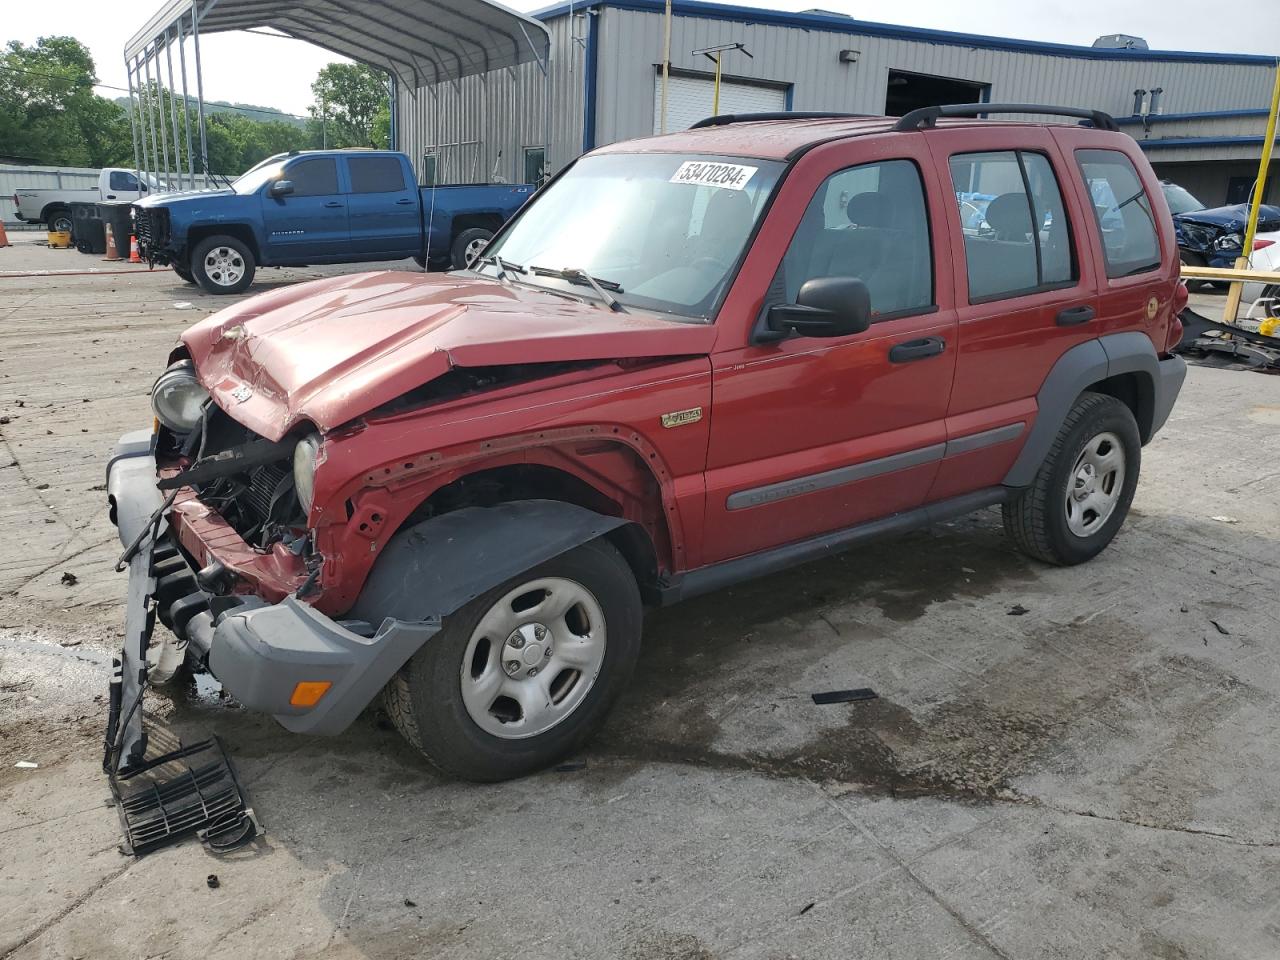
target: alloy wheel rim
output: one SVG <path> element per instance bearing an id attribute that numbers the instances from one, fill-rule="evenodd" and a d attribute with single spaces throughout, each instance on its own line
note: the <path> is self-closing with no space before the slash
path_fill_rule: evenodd
<path id="1" fill-rule="evenodd" d="M 1275 319 L 1280 318 L 1280 285 L 1270 285 L 1263 288 L 1258 302 L 1263 303 L 1262 312 L 1267 319 Z"/>
<path id="2" fill-rule="evenodd" d="M 233 249 L 224 246 L 211 249 L 206 256 L 204 262 L 205 274 L 211 281 L 220 286 L 233 286 L 243 278 L 245 271 L 245 264 L 241 255 Z"/>
<path id="3" fill-rule="evenodd" d="M 523 739 L 543 734 L 566 719 L 581 706 L 600 674 L 606 652 L 606 629 L 603 611 L 594 596 L 582 584 L 563 578 L 550 577 L 534 579 L 509 591 L 489 608 L 471 635 L 460 668 L 461 695 L 468 715 L 483 731 L 501 739 Z"/>
<path id="4" fill-rule="evenodd" d="M 1081 451 L 1069 476 L 1065 498 L 1067 528 L 1076 536 L 1086 538 L 1094 534 L 1104 526 L 1114 513 L 1123 489 L 1126 468 L 1124 448 L 1117 434 L 1105 431 L 1090 439 Z"/>
<path id="5" fill-rule="evenodd" d="M 464 249 L 464 258 L 466 266 L 470 267 L 473 262 L 477 259 L 487 244 L 487 240 L 476 239 L 468 243 Z"/>

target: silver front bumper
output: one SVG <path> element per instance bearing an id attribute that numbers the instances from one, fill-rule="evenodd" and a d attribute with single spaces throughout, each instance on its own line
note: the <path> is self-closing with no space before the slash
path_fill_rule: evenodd
<path id="1" fill-rule="evenodd" d="M 122 547 L 130 547 L 143 534 L 142 542 L 128 563 L 128 581 L 124 638 L 121 655 L 116 661 L 110 694 L 111 716 L 109 720 L 104 766 L 112 773 L 140 764 L 146 747 L 141 704 L 147 677 L 147 652 L 154 623 L 154 612 L 149 609 L 149 598 L 155 586 L 151 571 L 154 540 L 165 529 L 162 517 L 156 530 L 144 533 L 164 500 L 156 486 L 156 467 L 153 452 L 153 434 L 149 431 L 136 431 L 121 437 L 107 466 L 107 489 L 110 514 L 117 527 Z"/>

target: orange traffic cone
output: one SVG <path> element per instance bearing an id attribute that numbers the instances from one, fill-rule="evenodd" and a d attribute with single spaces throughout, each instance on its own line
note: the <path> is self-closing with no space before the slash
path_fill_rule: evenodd
<path id="1" fill-rule="evenodd" d="M 122 259 L 119 253 L 114 239 L 113 230 L 111 224 L 104 224 L 105 238 L 105 252 L 104 261 L 118 261 Z"/>
<path id="2" fill-rule="evenodd" d="M 136 236 L 130 235 L 130 250 L 129 263 L 143 263 L 140 255 L 138 242 Z"/>
<path id="3" fill-rule="evenodd" d="M 0 249 L 11 245 L 7 237 L 7 234 L 4 227 L 3 221 L 0 221 Z"/>

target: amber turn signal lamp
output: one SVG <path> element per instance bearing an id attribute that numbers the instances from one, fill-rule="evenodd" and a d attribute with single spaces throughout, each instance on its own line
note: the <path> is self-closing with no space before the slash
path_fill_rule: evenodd
<path id="1" fill-rule="evenodd" d="M 312 707 L 316 705 L 333 684 L 329 681 L 303 681 L 296 684 L 290 699 L 290 705 L 297 707 Z"/>

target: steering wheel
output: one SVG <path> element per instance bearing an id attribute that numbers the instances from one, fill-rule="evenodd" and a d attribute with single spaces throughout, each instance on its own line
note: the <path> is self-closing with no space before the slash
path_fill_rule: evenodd
<path id="1" fill-rule="evenodd" d="M 692 260 L 690 265 L 694 268 L 698 268 L 703 264 L 709 264 L 712 268 L 717 268 L 722 272 L 727 272 L 730 264 L 710 255 L 703 255 Z"/>

